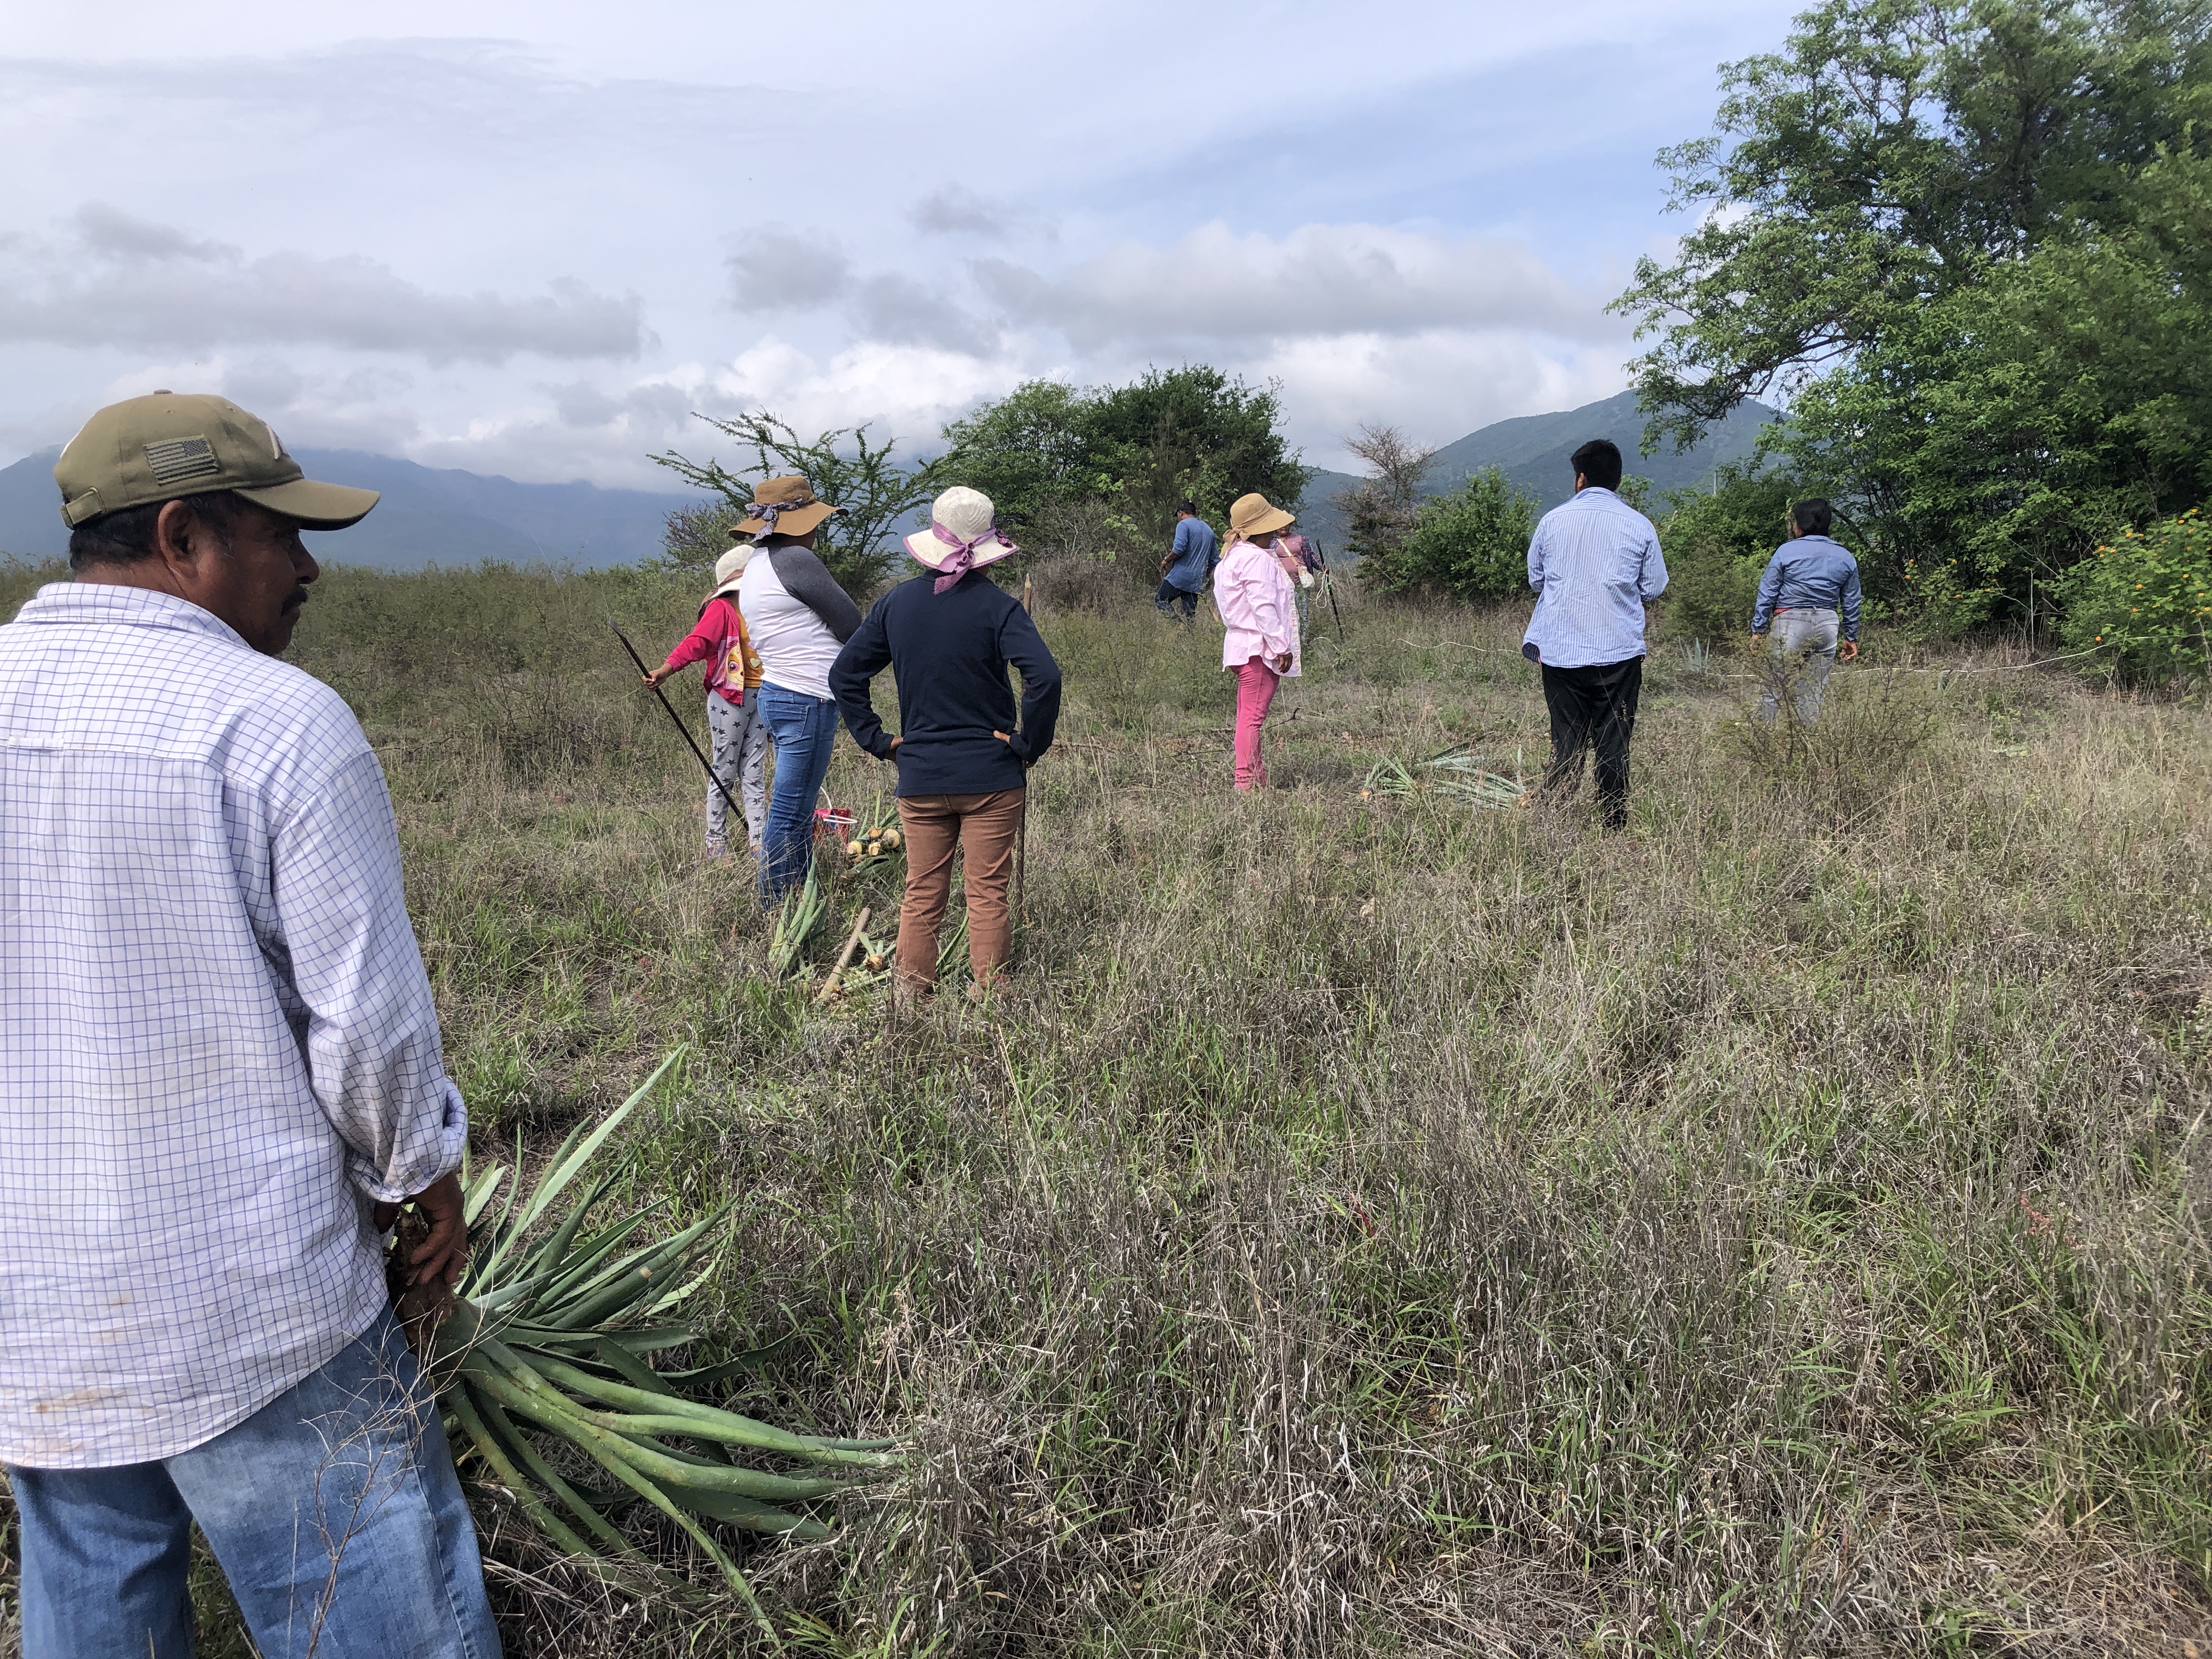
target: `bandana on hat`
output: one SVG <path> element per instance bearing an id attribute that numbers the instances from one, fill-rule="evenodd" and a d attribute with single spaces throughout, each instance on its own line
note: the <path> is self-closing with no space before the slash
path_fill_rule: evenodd
<path id="1" fill-rule="evenodd" d="M 940 595 L 951 590 L 973 567 L 976 549 L 994 544 L 1005 546 L 1009 556 L 1021 551 L 994 524 L 971 540 L 965 541 L 943 524 L 933 519 L 930 530 L 936 539 L 957 550 L 951 557 L 937 568 L 939 573 L 933 585 L 933 592 Z"/>

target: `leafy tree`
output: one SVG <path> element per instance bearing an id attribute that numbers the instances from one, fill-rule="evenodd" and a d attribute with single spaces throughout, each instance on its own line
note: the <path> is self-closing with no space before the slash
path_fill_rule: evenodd
<path id="1" fill-rule="evenodd" d="M 2118 516 L 2141 519 L 2203 500 L 2212 313 L 2208 313 L 2205 152 L 2212 142 L 2212 19 L 2192 0 L 1829 0 L 1800 17 L 1783 51 L 1729 67 L 1716 134 L 1662 153 L 1673 180 L 1671 205 L 1700 218 L 1673 265 L 1646 260 L 1618 305 L 1658 341 L 1635 366 L 1652 441 L 1688 442 L 1747 395 L 1789 399 L 1792 417 L 1776 441 L 1798 470 L 1837 479 L 1832 491 L 1858 519 L 1872 580 L 1899 592 L 1905 564 L 1959 562 L 1966 586 L 1997 596 L 2072 561 Z"/>
<path id="2" fill-rule="evenodd" d="M 1527 554 L 1540 515 L 1537 498 L 1515 487 L 1499 469 L 1492 467 L 1469 476 L 1456 489 L 1422 501 L 1411 526 L 1395 548 L 1361 560 L 1360 580 L 1384 592 L 1422 590 L 1468 601 L 1496 601 L 1527 594 Z"/>
<path id="3" fill-rule="evenodd" d="M 1100 498 L 1144 537 L 1164 541 L 1172 526 L 1176 503 L 1190 497 L 1218 529 L 1236 496 L 1256 489 L 1285 504 L 1298 501 L 1310 474 L 1280 434 L 1281 405 L 1274 388 L 1255 388 L 1203 364 L 1153 372 L 1125 386 L 1076 390 L 1052 381 L 1031 381 L 945 428 L 945 477 L 985 490 L 1017 538 L 1046 522 L 1052 504 Z"/>
<path id="4" fill-rule="evenodd" d="M 891 460 L 896 438 L 872 445 L 866 426 L 832 430 L 807 443 L 787 423 L 765 410 L 726 420 L 695 416 L 753 451 L 753 464 L 733 473 L 714 459 L 696 463 L 672 450 L 649 458 L 698 488 L 715 492 L 742 518 L 750 509 L 755 477 L 804 475 L 818 498 L 847 509 L 823 522 L 814 548 L 836 580 L 857 594 L 876 586 L 896 562 L 896 548 L 885 545 L 893 530 L 950 483 L 943 459 L 910 468 Z"/>
<path id="5" fill-rule="evenodd" d="M 1127 511 L 1135 521 L 1164 537 L 1171 530 L 1176 502 L 1194 499 L 1201 514 L 1219 526 L 1234 499 L 1255 491 L 1294 510 L 1311 475 L 1279 430 L 1283 411 L 1276 388 L 1254 388 L 1205 364 L 1149 372 L 1139 380 L 1094 395 L 1088 423 L 1093 453 L 1104 472 L 1122 484 Z"/>
<path id="6" fill-rule="evenodd" d="M 1094 453 L 1088 421 L 1090 395 L 1058 381 L 1042 380 L 1024 382 L 1006 396 L 945 427 L 942 434 L 951 447 L 946 463 L 957 471 L 957 479 L 991 497 L 999 520 L 1018 540 L 1036 532 L 1053 505 L 1097 496 L 1113 487 Z"/>

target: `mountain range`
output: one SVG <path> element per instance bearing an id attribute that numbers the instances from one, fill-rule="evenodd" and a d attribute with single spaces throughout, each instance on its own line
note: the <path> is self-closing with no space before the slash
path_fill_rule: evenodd
<path id="1" fill-rule="evenodd" d="M 1692 448 L 1678 455 L 1669 447 L 1647 457 L 1638 453 L 1644 421 L 1632 391 L 1569 411 L 1511 418 L 1483 428 L 1437 450 L 1419 492 L 1425 496 L 1447 493 L 1479 471 L 1496 465 L 1510 483 L 1534 495 L 1543 509 L 1559 504 L 1573 492 L 1570 457 L 1584 441 L 1608 438 L 1620 447 L 1629 472 L 1652 480 L 1655 505 L 1668 491 L 1687 489 L 1711 477 L 1717 465 L 1749 458 L 1761 428 L 1779 417 L 1778 411 L 1753 401 L 1741 404 Z M 1334 498 L 1363 481 L 1354 474 L 1321 471 L 1309 483 L 1299 516 L 1301 525 L 1332 551 L 1343 544 L 1345 526 Z"/>
<path id="2" fill-rule="evenodd" d="M 348 531 L 307 538 L 319 557 L 397 571 L 486 561 L 567 562 L 586 568 L 632 563 L 660 551 L 665 514 L 702 498 L 696 495 L 602 488 L 587 483 L 530 483 L 356 451 L 303 449 L 295 453 L 310 477 L 380 490 L 385 499 L 365 520 Z M 1632 471 L 1651 479 L 1658 493 L 1694 486 L 1722 463 L 1746 459 L 1775 411 L 1754 402 L 1742 404 L 1686 453 L 1637 454 L 1643 422 L 1632 392 L 1572 410 L 1504 420 L 1480 428 L 1437 451 L 1421 493 L 1443 494 L 1485 467 L 1495 465 L 1548 508 L 1570 494 L 1569 454 L 1590 437 L 1608 437 L 1620 446 Z M 68 550 L 51 470 L 58 450 L 48 450 L 0 469 L 0 552 L 30 557 L 60 556 Z M 1343 546 L 1343 522 L 1333 499 L 1361 481 L 1352 475 L 1323 471 L 1316 474 L 1305 491 L 1299 524 L 1333 552 Z"/>
<path id="3" fill-rule="evenodd" d="M 702 499 L 694 494 L 605 489 L 586 483 L 532 483 L 457 470 L 431 469 L 407 460 L 358 451 L 302 449 L 293 452 L 310 477 L 377 489 L 384 495 L 377 508 L 352 529 L 305 538 L 318 558 L 396 571 L 470 565 L 489 559 L 520 563 L 540 562 L 597 568 L 635 562 L 660 551 L 665 514 Z M 21 556 L 44 557 L 66 555 L 69 534 L 59 517 L 52 468 L 59 450 L 51 449 L 0 469 L 0 550 Z"/>

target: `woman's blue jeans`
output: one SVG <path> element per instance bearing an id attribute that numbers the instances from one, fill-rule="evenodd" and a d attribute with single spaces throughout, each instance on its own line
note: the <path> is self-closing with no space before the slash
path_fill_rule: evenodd
<path id="1" fill-rule="evenodd" d="M 431 1395 L 389 1310 L 323 1367 L 214 1440 L 162 1461 L 105 1468 L 8 1470 L 21 1520 L 22 1650 L 26 1659 L 186 1659 L 193 1649 L 187 1582 L 191 1523 L 205 1533 L 262 1653 L 270 1659 L 499 1659 L 500 1645 L 487 1601 L 477 1538 Z"/>
<path id="2" fill-rule="evenodd" d="M 816 804 L 832 754 L 838 724 L 836 702 L 764 684 L 758 691 L 761 716 L 767 725 L 775 754 L 775 769 L 759 872 L 759 890 L 763 902 L 772 902 L 804 880 L 811 866 Z"/>

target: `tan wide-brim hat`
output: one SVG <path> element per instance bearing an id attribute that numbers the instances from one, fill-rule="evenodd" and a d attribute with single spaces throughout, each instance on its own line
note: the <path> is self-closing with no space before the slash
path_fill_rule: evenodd
<path id="1" fill-rule="evenodd" d="M 1019 553 L 1019 548 L 1001 535 L 995 539 L 978 542 L 994 530 L 994 507 L 989 497 L 967 486 L 955 486 L 943 492 L 932 504 L 932 528 L 906 537 L 903 541 L 911 556 L 933 571 L 942 571 L 966 546 L 971 550 L 968 568 L 978 568 Z M 955 539 L 949 541 L 937 532 L 939 526 Z"/>
<path id="2" fill-rule="evenodd" d="M 770 532 L 802 537 L 846 508 L 817 500 L 806 478 L 796 475 L 765 480 L 752 494 L 753 513 L 730 529 L 732 537 L 762 537 Z"/>
<path id="3" fill-rule="evenodd" d="M 1295 515 L 1275 507 L 1260 493 L 1249 493 L 1237 499 L 1231 506 L 1229 517 L 1231 532 L 1234 538 L 1248 539 L 1287 528 L 1295 522 Z"/>
<path id="4" fill-rule="evenodd" d="M 161 391 L 100 409 L 65 446 L 52 471 L 62 496 L 61 517 L 71 528 L 116 510 L 228 490 L 313 530 L 337 530 L 359 522 L 380 500 L 375 490 L 308 480 L 269 424 L 221 397 Z"/>

